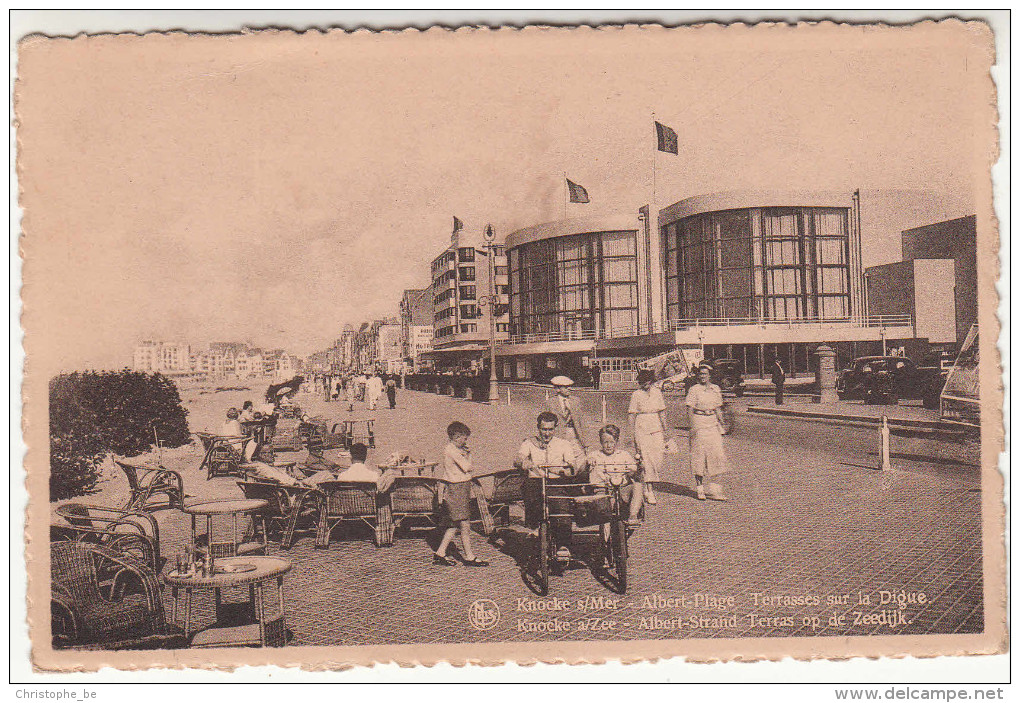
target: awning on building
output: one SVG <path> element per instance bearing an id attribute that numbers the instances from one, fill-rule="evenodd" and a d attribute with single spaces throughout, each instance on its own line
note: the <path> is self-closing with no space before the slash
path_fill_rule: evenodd
<path id="1" fill-rule="evenodd" d="M 468 344 L 448 348 L 434 349 L 420 354 L 420 359 L 431 360 L 438 360 L 462 358 L 479 358 L 483 353 L 487 353 L 489 349 L 488 345 L 478 344 Z"/>

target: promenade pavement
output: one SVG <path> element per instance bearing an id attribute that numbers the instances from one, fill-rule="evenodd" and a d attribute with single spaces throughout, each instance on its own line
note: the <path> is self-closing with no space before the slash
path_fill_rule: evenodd
<path id="1" fill-rule="evenodd" d="M 539 597 L 526 583 L 534 547 L 515 510 L 512 527 L 490 540 L 477 533 L 472 536 L 477 554 L 492 564 L 486 568 L 433 566 L 430 556 L 438 535 L 430 530 L 399 534 L 394 547 L 377 549 L 363 532 L 343 535 L 325 550 L 314 550 L 311 535 L 302 535 L 290 551 L 272 550 L 295 564 L 286 578 L 287 620 L 292 645 L 352 645 L 523 640 L 652 639 L 972 633 L 983 629 L 980 498 L 980 479 L 971 460 L 949 472 L 943 459 L 959 454 L 923 446 L 891 472 L 877 472 L 874 431 L 749 418 L 724 443 L 732 470 L 723 479 L 730 502 L 697 501 L 685 451 L 669 460 L 657 505 L 648 508 L 646 523 L 630 538 L 630 585 L 625 596 L 614 593 L 599 581 L 599 570 L 583 563 L 552 579 L 548 595 Z M 492 406 L 419 392 L 399 391 L 397 409 L 369 412 L 360 404 L 353 410 L 308 394 L 295 398 L 309 412 L 332 419 L 375 416 L 378 445 L 371 458 L 381 460 L 393 451 L 439 459 L 448 422 L 460 419 L 475 431 L 470 441 L 477 466 L 486 471 L 508 468 L 517 445 L 531 432 L 544 392 Z M 232 478 L 206 479 L 197 469 L 202 454 L 194 445 L 164 452 L 164 464 L 181 470 L 190 499 L 241 496 Z M 238 405 L 253 392 L 229 391 L 186 397 L 194 430 L 217 427 L 225 408 Z M 166 558 L 182 550 L 187 536 L 185 516 L 178 511 L 159 511 Z M 125 494 L 123 478 L 111 473 L 90 502 L 116 504 Z M 490 629 L 476 629 L 468 616 L 473 603 L 482 599 L 501 616 Z M 602 416 L 599 397 L 584 399 L 592 435 Z M 607 402 L 607 418 L 626 427 L 625 406 Z M 197 613 L 211 622 L 212 603 L 197 602 Z M 592 543 L 580 541 L 577 554 L 586 555 Z M 670 425 L 680 424 L 671 406 Z"/>

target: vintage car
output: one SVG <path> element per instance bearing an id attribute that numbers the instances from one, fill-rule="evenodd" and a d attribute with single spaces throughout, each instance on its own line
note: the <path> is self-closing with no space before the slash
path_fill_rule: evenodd
<path id="1" fill-rule="evenodd" d="M 938 408 L 940 396 L 946 375 L 939 367 L 919 367 L 910 358 L 899 356 L 868 356 L 857 358 L 838 374 L 836 382 L 837 395 L 842 400 L 860 399 L 869 404 L 897 404 L 900 399 L 921 399 L 925 408 Z"/>
<path id="2" fill-rule="evenodd" d="M 719 386 L 724 392 L 730 391 L 740 398 L 744 395 L 744 384 L 741 361 L 733 359 L 715 359 L 708 362 L 712 365 L 711 382 Z M 698 382 L 696 373 L 685 374 L 676 381 L 672 379 L 665 379 L 662 383 L 663 392 L 677 388 L 682 387 L 685 393 Z"/>

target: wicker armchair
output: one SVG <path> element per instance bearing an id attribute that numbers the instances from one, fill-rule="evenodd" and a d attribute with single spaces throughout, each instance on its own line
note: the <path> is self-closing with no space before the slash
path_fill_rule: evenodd
<path id="1" fill-rule="evenodd" d="M 374 484 L 359 482 L 325 481 L 319 484 L 318 488 L 322 495 L 316 541 L 316 548 L 328 548 L 333 531 L 341 524 L 353 522 L 366 524 L 373 529 L 375 546 L 382 546 L 392 542 L 392 524 L 388 522 L 389 513 L 382 514 L 379 492 Z"/>
<path id="2" fill-rule="evenodd" d="M 146 638 L 159 635 L 173 635 L 167 630 L 157 574 L 145 565 L 99 545 L 73 541 L 51 543 L 51 605 L 54 646 L 71 646 L 101 644 L 114 648 L 137 646 L 142 647 Z M 143 586 L 142 593 L 120 597 L 110 589 L 105 589 L 99 575 L 112 569 L 130 572 Z"/>
<path id="3" fill-rule="evenodd" d="M 129 484 L 130 496 L 124 510 L 129 511 L 141 511 L 165 508 L 183 508 L 184 494 L 183 482 L 180 474 L 176 471 L 163 468 L 153 468 L 138 466 L 115 459 L 115 462 L 125 474 Z M 168 501 L 150 504 L 150 500 L 159 495 L 165 495 Z"/>
<path id="4" fill-rule="evenodd" d="M 280 532 L 280 545 L 282 549 L 291 549 L 301 516 L 313 517 L 317 525 L 323 497 L 321 493 L 311 488 L 286 486 L 267 482 L 247 481 L 236 483 L 247 498 L 267 500 L 267 507 L 252 513 L 253 528 L 261 533 L 263 545 L 268 545 L 270 531 Z"/>
<path id="5" fill-rule="evenodd" d="M 327 430 L 326 423 L 322 421 L 313 423 L 302 423 L 299 429 L 299 435 L 309 453 L 315 456 L 321 456 L 324 450 L 341 449 L 347 449 L 345 435 L 335 433 L 339 423 L 334 424 L 332 431 Z"/>
<path id="6" fill-rule="evenodd" d="M 511 504 L 523 502 L 523 486 L 528 473 L 517 469 L 502 471 L 492 475 L 493 481 L 493 490 L 491 496 L 486 499 L 488 511 L 495 526 L 504 527 L 509 525 L 509 511 Z"/>
<path id="7" fill-rule="evenodd" d="M 56 508 L 56 514 L 65 520 L 67 524 L 51 525 L 51 541 L 77 541 L 100 545 L 117 553 L 133 558 L 157 572 L 161 569 L 159 525 L 149 513 L 75 503 L 69 503 Z"/>
<path id="8" fill-rule="evenodd" d="M 198 470 L 206 469 L 207 473 L 207 480 L 223 476 L 231 476 L 244 478 L 247 474 L 244 468 L 245 461 L 240 449 L 246 438 L 240 437 L 225 437 L 203 433 L 197 433 L 202 442 L 205 449 L 205 454 Z"/>
<path id="9" fill-rule="evenodd" d="M 388 509 L 393 529 L 388 539 L 384 544 L 392 543 L 393 534 L 407 518 L 424 520 L 430 529 L 438 524 L 439 491 L 442 482 L 433 477 L 398 476 L 393 479 L 392 486 L 385 495 L 388 499 L 383 504 L 384 513 Z"/>

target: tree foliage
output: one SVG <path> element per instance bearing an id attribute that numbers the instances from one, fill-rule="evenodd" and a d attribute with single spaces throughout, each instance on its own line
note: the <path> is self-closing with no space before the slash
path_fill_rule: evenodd
<path id="1" fill-rule="evenodd" d="M 98 465 L 109 452 L 131 457 L 148 451 L 155 442 L 154 430 L 162 445 L 174 447 L 190 442 L 186 411 L 182 404 L 176 385 L 163 375 L 124 370 L 116 372 L 76 372 L 51 378 L 49 390 L 50 428 L 50 499 L 55 500 L 82 495 L 94 489 L 98 479 Z"/>

